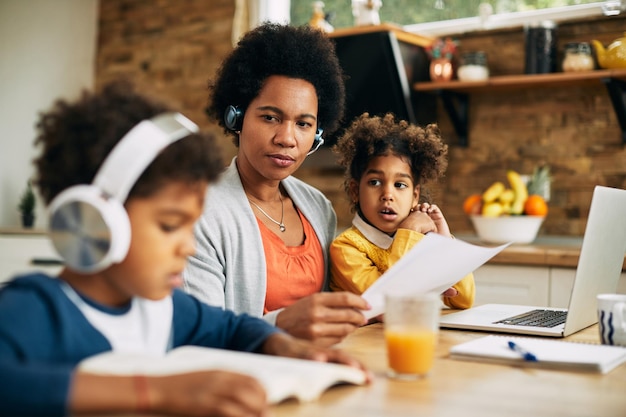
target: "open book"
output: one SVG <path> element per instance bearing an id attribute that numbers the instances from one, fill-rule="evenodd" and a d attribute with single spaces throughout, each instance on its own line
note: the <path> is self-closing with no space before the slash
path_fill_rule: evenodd
<path id="1" fill-rule="evenodd" d="M 155 376 L 209 370 L 224 370 L 248 375 L 257 379 L 265 389 L 269 403 L 274 404 L 291 397 L 304 401 L 311 401 L 316 399 L 327 389 L 334 385 L 345 383 L 360 385 L 367 383 L 364 371 L 345 365 L 266 355 L 193 346 L 184 346 L 175 349 L 162 357 L 147 355 L 118 353 L 111 351 L 85 359 L 79 366 L 81 370 L 92 373 L 114 375 L 126 375 L 139 374 Z"/>
<path id="2" fill-rule="evenodd" d="M 574 371 L 607 373 L 626 361 L 626 348 L 614 346 L 589 344 L 523 337 L 512 337 L 496 335 L 491 335 L 453 346 L 450 350 L 450 358 L 457 359 L 520 366 Z M 509 342 L 513 342 L 513 346 L 509 346 Z"/>
<path id="3" fill-rule="evenodd" d="M 372 308 L 362 312 L 367 319 L 377 316 L 384 313 L 384 296 L 387 292 L 416 293 L 442 293 L 511 244 L 505 244 L 495 247 L 483 247 L 433 233 L 429 233 L 398 261 L 374 282 L 361 296 L 368 301 Z"/>

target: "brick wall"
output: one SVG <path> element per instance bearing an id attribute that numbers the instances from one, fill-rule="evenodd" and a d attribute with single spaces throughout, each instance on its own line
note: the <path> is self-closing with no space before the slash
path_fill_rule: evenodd
<path id="1" fill-rule="evenodd" d="M 531 88 L 473 94 L 470 97 L 469 122 L 469 144 L 468 148 L 451 147 L 450 162 L 444 189 L 444 204 L 445 212 L 453 230 L 471 230 L 471 226 L 459 207 L 467 195 L 484 190 L 496 178 L 505 180 L 505 170 L 510 168 L 529 174 L 537 164 L 548 163 L 553 174 L 549 215 L 542 228 L 543 234 L 572 235 L 583 235 L 594 184 L 626 188 L 626 149 L 621 140 L 621 131 L 605 86 L 599 83 L 589 85 L 579 86 Z M 524 34 L 521 28 L 516 29 L 458 35 L 460 52 L 467 50 L 483 50 L 487 52 L 491 75 L 523 74 L 524 70 Z M 626 17 L 599 19 L 562 23 L 558 27 L 559 63 L 561 63 L 565 43 L 599 39 L 606 47 L 615 39 L 621 37 L 626 26 Z M 440 124 L 447 137 L 455 137 L 445 111 L 439 110 Z"/>
<path id="2" fill-rule="evenodd" d="M 232 20 L 235 0 L 100 0 L 99 32 L 96 71 L 96 83 L 98 87 L 112 80 L 123 78 L 131 79 L 141 92 L 164 101 L 181 110 L 204 129 L 214 131 L 218 137 L 228 159 L 235 154 L 234 147 L 217 126 L 210 123 L 204 113 L 207 100 L 207 83 L 225 56 L 232 50 L 231 39 Z"/>
<path id="3" fill-rule="evenodd" d="M 463 198 L 472 193 L 480 192 L 495 179 L 505 180 L 506 168 L 529 174 L 538 163 L 546 163 L 551 166 L 553 177 L 549 215 L 541 230 L 543 234 L 582 235 L 594 184 L 626 188 L 626 149 L 621 142 L 621 132 L 605 87 L 598 85 L 529 89 L 472 94 L 470 98 L 469 121 L 470 144 L 467 148 L 455 146 L 455 134 L 445 113 L 440 107 L 438 120 L 445 138 L 451 144 L 449 167 L 445 181 L 432 190 L 435 202 L 441 205 L 454 233 L 472 232 L 471 225 L 461 209 Z M 230 40 L 235 0 L 101 0 L 99 39 L 96 80 L 98 86 L 118 77 L 131 78 L 142 92 L 170 102 L 206 129 L 215 131 L 228 161 L 235 154 L 235 148 L 215 124 L 209 122 L 203 112 L 207 97 L 206 84 L 223 58 L 232 48 Z M 460 50 L 484 50 L 487 54 L 492 75 L 522 74 L 524 64 L 524 37 L 522 28 L 459 35 Z M 327 154 L 314 158 L 303 166 L 297 175 L 324 191 L 335 205 L 341 228 L 350 224 L 351 215 L 342 187 L 342 172 L 329 164 Z M 606 45 L 623 34 L 626 20 L 624 16 L 559 24 L 559 52 L 567 42 L 597 39 Z"/>

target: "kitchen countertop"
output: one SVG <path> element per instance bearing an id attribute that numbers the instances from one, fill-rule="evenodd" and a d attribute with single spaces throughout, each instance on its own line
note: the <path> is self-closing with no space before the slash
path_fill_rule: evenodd
<path id="1" fill-rule="evenodd" d="M 539 235 L 535 241 L 529 244 L 513 244 L 506 248 L 486 263 L 491 264 L 501 264 L 530 266 L 553 267 L 563 267 L 576 268 L 583 240 L 582 237 L 562 236 L 543 236 Z M 0 228 L 0 235 L 45 235 L 46 231 L 41 229 Z M 454 235 L 459 239 L 475 244 L 488 246 L 489 244 L 482 242 L 476 235 L 468 234 Z M 626 255 L 621 269 L 626 273 Z"/>
<path id="2" fill-rule="evenodd" d="M 554 267 L 565 267 L 576 268 L 577 266 L 583 239 L 582 237 L 562 236 L 538 236 L 534 242 L 527 244 L 513 244 L 506 248 L 490 260 L 487 264 L 503 264 L 533 266 Z M 485 245 L 476 235 L 456 235 L 457 238 L 474 244 Z M 626 271 L 626 256 L 621 270 Z"/>
<path id="3" fill-rule="evenodd" d="M 11 227 L 0 227 L 0 236 L 5 235 L 11 235 L 34 236 L 42 236 L 47 234 L 47 230 L 39 228 L 33 228 Z"/>

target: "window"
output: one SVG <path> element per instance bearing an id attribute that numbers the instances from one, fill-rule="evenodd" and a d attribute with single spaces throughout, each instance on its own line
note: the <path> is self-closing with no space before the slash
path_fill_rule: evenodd
<path id="1" fill-rule="evenodd" d="M 437 36 L 442 34 L 519 25 L 535 20 L 560 20 L 585 17 L 602 14 L 602 5 L 610 1 L 602 2 L 590 0 L 383 0 L 379 13 L 381 22 L 391 22 L 404 26 L 407 31 Z M 335 28 L 343 28 L 355 26 L 350 0 L 323 0 L 325 5 L 324 10 Z M 312 0 L 291 0 L 291 24 L 300 25 L 308 23 L 312 13 Z M 490 16 L 479 17 L 479 8 L 480 4 L 488 4 L 484 10 L 492 12 Z M 622 10 L 626 2 L 622 1 Z"/>

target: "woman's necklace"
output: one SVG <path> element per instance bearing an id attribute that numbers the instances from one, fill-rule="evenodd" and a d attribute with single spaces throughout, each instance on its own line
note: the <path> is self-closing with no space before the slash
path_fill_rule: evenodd
<path id="1" fill-rule="evenodd" d="M 249 202 L 254 205 L 257 209 L 271 221 L 277 225 L 278 225 L 281 232 L 285 232 L 286 228 L 283 222 L 284 220 L 284 203 L 282 197 L 282 196 L 279 191 L 279 197 L 281 204 L 281 217 L 280 222 L 271 217 L 268 213 L 267 213 L 258 205 L 248 198 Z"/>

